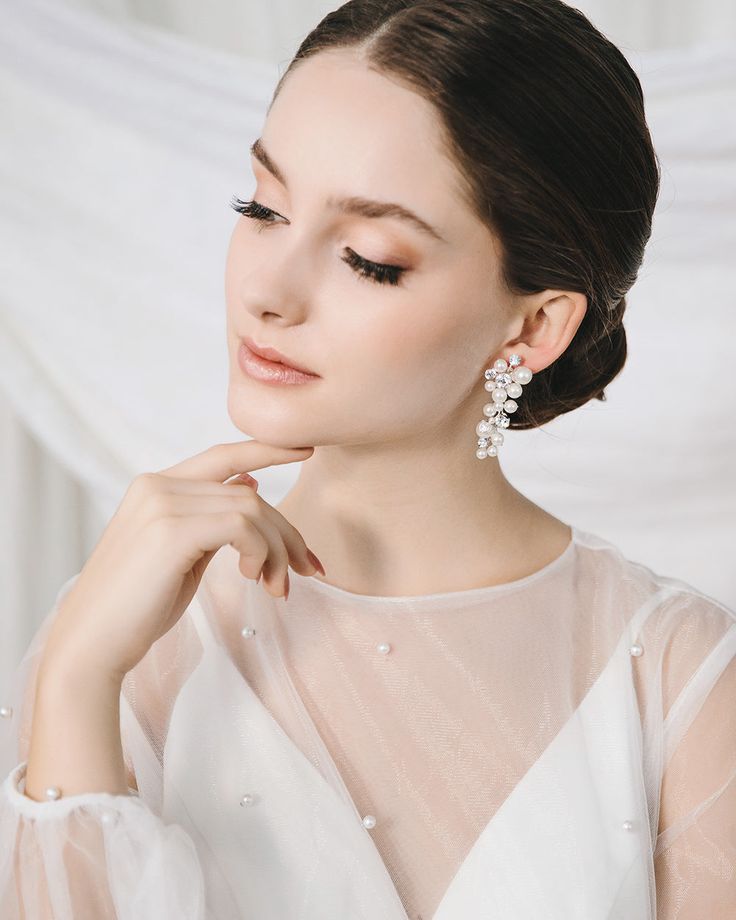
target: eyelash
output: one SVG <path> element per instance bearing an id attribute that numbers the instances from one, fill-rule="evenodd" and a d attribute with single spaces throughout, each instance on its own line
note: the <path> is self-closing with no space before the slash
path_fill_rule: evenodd
<path id="1" fill-rule="evenodd" d="M 399 266 L 376 263 L 365 259 L 346 246 L 346 254 L 342 259 L 355 270 L 359 276 L 381 284 L 399 285 L 406 269 Z M 243 201 L 233 195 L 230 206 L 237 212 L 256 221 L 260 224 L 259 231 L 265 228 L 265 225 L 274 223 L 271 217 L 276 216 L 276 212 L 254 200 Z"/>

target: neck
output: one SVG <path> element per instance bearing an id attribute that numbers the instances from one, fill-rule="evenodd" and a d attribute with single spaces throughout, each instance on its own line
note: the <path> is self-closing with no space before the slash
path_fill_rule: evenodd
<path id="1" fill-rule="evenodd" d="M 318 578 L 355 593 L 381 595 L 419 595 L 501 584 L 529 574 L 556 558 L 570 541 L 570 528 L 519 493 L 506 479 L 496 458 L 476 459 L 472 436 L 462 451 L 424 444 L 416 451 L 393 445 L 378 450 L 375 444 L 315 447 L 314 455 L 301 464 L 300 475 L 292 489 L 276 507 L 298 531 L 324 564 L 327 576 Z"/>

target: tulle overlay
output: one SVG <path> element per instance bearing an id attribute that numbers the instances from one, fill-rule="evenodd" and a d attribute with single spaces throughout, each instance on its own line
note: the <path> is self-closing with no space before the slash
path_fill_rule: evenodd
<path id="1" fill-rule="evenodd" d="M 736 914 L 736 613 L 681 580 L 655 573 L 598 536 L 573 528 L 573 539 L 561 556 L 531 576 L 507 584 L 415 597 L 362 596 L 290 570 L 291 594 L 286 603 L 239 574 L 237 553 L 228 545 L 217 552 L 185 614 L 125 678 L 121 694 L 121 732 L 129 782 L 128 795 L 91 792 L 38 803 L 23 794 L 37 669 L 49 628 L 74 577 L 64 584 L 17 670 L 0 729 L 0 916 L 5 920 L 134 920 L 482 920 L 723 920 Z"/>

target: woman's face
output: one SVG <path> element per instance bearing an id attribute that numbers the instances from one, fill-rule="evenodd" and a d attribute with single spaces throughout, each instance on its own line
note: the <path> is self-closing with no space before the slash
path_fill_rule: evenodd
<path id="1" fill-rule="evenodd" d="M 423 98 L 372 70 L 346 51 L 329 51 L 304 61 L 285 81 L 268 114 L 252 164 L 257 183 L 252 199 L 262 205 L 256 212 L 265 222 L 243 215 L 237 220 L 228 249 L 226 271 L 227 335 L 230 366 L 228 411 L 236 427 L 251 437 L 279 446 L 373 444 L 420 438 L 425 445 L 466 432 L 467 450 L 475 448 L 475 426 L 488 399 L 482 374 L 509 335 L 509 297 L 499 282 L 499 261 L 492 235 L 461 200 L 459 175 L 440 147 L 440 127 L 433 109 Z M 319 376 L 302 385 L 276 386 L 253 379 L 242 370 L 237 357 L 242 336 L 274 349 Z M 371 216 L 330 204 L 330 200 L 350 197 L 400 204 L 434 229 L 435 234 L 395 215 Z M 386 270 L 385 278 L 398 278 L 398 285 L 365 276 L 345 260 L 356 257 L 398 268 Z M 282 180 L 263 164 L 264 150 Z"/>

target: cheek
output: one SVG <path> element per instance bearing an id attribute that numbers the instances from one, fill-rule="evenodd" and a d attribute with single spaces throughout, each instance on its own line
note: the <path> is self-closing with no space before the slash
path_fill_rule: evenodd
<path id="1" fill-rule="evenodd" d="M 449 309 L 434 309 L 424 301 L 420 309 L 413 305 L 402 310 L 400 306 L 372 322 L 364 322 L 360 330 L 353 328 L 343 329 L 339 378 L 348 382 L 349 389 L 382 411 L 410 417 L 417 412 L 423 413 L 452 408 L 478 377 L 474 367 L 478 360 L 478 332 L 465 326 L 459 316 Z"/>

